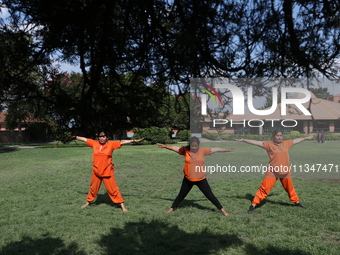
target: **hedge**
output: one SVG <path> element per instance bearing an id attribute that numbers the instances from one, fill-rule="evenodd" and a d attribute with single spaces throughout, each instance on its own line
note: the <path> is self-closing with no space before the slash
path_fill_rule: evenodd
<path id="1" fill-rule="evenodd" d="M 246 135 L 244 134 L 240 135 L 232 134 L 219 134 L 213 133 L 215 134 L 207 133 L 202 133 L 202 137 L 211 140 L 227 140 L 231 141 L 235 139 L 248 139 L 262 141 L 271 141 L 272 139 L 271 135 L 258 135 L 250 134 Z M 310 134 L 289 133 L 284 133 L 283 136 L 285 140 L 288 140 L 303 137 L 308 137 L 309 135 Z M 340 134 L 336 134 L 327 132 L 325 134 L 325 140 L 327 141 L 336 140 L 340 140 Z M 316 134 L 312 134 L 314 136 L 312 140 L 316 140 Z"/>

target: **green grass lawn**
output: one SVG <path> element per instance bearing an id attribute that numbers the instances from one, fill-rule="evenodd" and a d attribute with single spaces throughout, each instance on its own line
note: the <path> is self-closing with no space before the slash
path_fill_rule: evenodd
<path id="1" fill-rule="evenodd" d="M 85 209 L 79 207 L 86 202 L 85 198 L 88 191 L 91 172 L 91 148 L 86 147 L 34 148 L 0 153 L 0 255 L 9 254 L 79 254 L 208 254 L 259 254 L 263 255 L 282 254 L 340 254 L 340 191 L 339 187 L 340 171 L 330 173 L 320 172 L 296 173 L 294 185 L 306 210 L 292 206 L 287 195 L 278 181 L 268 197 L 252 214 L 248 214 L 247 210 L 263 176 L 261 173 L 236 175 L 237 173 L 208 174 L 209 182 L 214 192 L 231 217 L 225 217 L 210 203 L 195 186 L 175 213 L 164 214 L 170 207 L 179 190 L 182 178 L 183 157 L 167 149 L 159 149 L 156 145 L 138 146 L 126 145 L 113 153 L 116 179 L 125 200 L 125 204 L 129 212 L 124 213 L 110 201 L 102 186 L 95 204 Z M 234 142 L 212 143 L 202 143 L 201 147 L 229 147 L 236 146 L 234 152 L 214 154 L 206 158 L 206 164 L 229 164 L 239 168 L 246 165 L 265 165 L 268 161 L 268 157 L 263 149 L 243 143 Z M 290 148 L 291 160 L 293 164 L 332 164 L 340 166 L 340 141 L 334 141 L 323 144 L 308 141 Z"/>

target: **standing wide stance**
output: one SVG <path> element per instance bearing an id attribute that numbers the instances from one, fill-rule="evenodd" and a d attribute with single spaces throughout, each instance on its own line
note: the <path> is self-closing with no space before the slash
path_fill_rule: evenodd
<path id="1" fill-rule="evenodd" d="M 199 148 L 200 140 L 196 137 L 192 137 L 190 140 L 189 146 L 178 147 L 176 146 L 167 146 L 163 144 L 156 144 L 161 148 L 165 148 L 173 151 L 185 156 L 185 164 L 183 169 L 184 175 L 181 188 L 179 193 L 172 205 L 172 207 L 166 212 L 168 213 L 173 212 L 188 194 L 193 186 L 193 185 L 197 185 L 198 187 L 207 198 L 222 212 L 224 216 L 229 216 L 213 193 L 207 180 L 205 171 L 197 171 L 197 169 L 204 170 L 204 161 L 206 155 L 210 155 L 216 152 L 231 152 L 234 148 L 225 149 L 217 147 L 211 148 Z"/>
<path id="2" fill-rule="evenodd" d="M 112 162 L 112 154 L 115 149 L 119 149 L 124 144 L 141 141 L 143 139 L 135 140 L 107 141 L 109 140 L 105 132 L 100 132 L 98 137 L 99 139 L 98 141 L 78 136 L 74 136 L 77 140 L 85 142 L 89 146 L 93 148 L 93 155 L 92 174 L 90 186 L 90 189 L 86 198 L 87 202 L 80 208 L 84 208 L 90 205 L 95 199 L 98 193 L 101 183 L 104 182 L 105 187 L 109 196 L 114 203 L 120 204 L 121 208 L 124 212 L 128 211 L 125 207 L 124 200 L 116 183 L 114 172 L 114 165 Z"/>
<path id="3" fill-rule="evenodd" d="M 243 139 L 235 139 L 236 141 L 245 142 L 249 144 L 256 145 L 266 150 L 270 159 L 268 168 L 263 180 L 258 191 L 253 199 L 252 203 L 248 210 L 250 214 L 260 202 L 265 199 L 275 184 L 278 178 L 280 179 L 281 183 L 285 190 L 288 194 L 290 201 L 294 203 L 297 206 L 304 208 L 299 202 L 299 198 L 294 188 L 290 171 L 290 159 L 288 151 L 290 147 L 303 141 L 313 138 L 313 135 L 303 138 L 297 138 L 293 140 L 282 140 L 283 136 L 281 130 L 274 130 L 272 133 L 273 142 L 266 142 L 253 140 Z"/>

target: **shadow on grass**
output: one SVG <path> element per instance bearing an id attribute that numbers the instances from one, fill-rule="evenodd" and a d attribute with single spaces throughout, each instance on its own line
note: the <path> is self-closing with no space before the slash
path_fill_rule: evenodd
<path id="1" fill-rule="evenodd" d="M 111 228 L 110 234 L 104 236 L 99 240 L 99 244 L 104 250 L 105 254 L 169 254 L 215 254 L 219 251 L 234 246 L 239 246 L 243 244 L 242 240 L 235 235 L 220 235 L 212 233 L 209 230 L 205 229 L 199 232 L 191 233 L 184 231 L 177 226 L 168 224 L 157 220 L 154 220 L 150 222 L 140 221 L 142 222 L 130 222 L 125 225 L 123 229 L 117 228 Z"/>
<path id="2" fill-rule="evenodd" d="M 274 204 L 286 206 L 295 206 L 294 204 L 290 202 L 291 203 L 285 202 L 279 202 L 268 199 L 268 197 L 276 195 L 274 194 L 276 193 L 272 193 L 270 194 L 256 206 L 256 208 L 260 208 L 261 207 L 267 203 L 272 204 Z M 235 198 L 242 199 L 246 199 L 250 201 L 251 203 L 252 199 L 253 201 L 254 195 L 248 193 L 243 197 L 238 196 Z"/>
<path id="3" fill-rule="evenodd" d="M 104 194 L 98 194 L 95 201 L 93 203 L 94 205 L 107 204 L 112 206 L 116 206 L 115 205 L 111 199 L 110 199 L 109 195 L 105 192 Z"/>
<path id="4" fill-rule="evenodd" d="M 189 207 L 193 207 L 201 210 L 216 211 L 217 209 L 211 202 L 211 207 L 206 207 L 199 204 L 195 202 L 204 201 L 210 201 L 207 199 L 200 199 L 192 200 L 184 199 L 179 205 L 177 209 L 179 209 Z M 167 206 L 170 208 L 175 199 L 160 198 L 160 199 L 170 201 L 169 205 Z"/>
<path id="5" fill-rule="evenodd" d="M 297 249 L 279 248 L 272 245 L 268 245 L 268 246 L 264 248 L 260 248 L 260 249 L 255 246 L 251 244 L 246 244 L 245 251 L 247 252 L 244 254 L 249 255 L 260 255 L 258 254 L 265 255 L 274 255 L 272 254 L 279 255 L 288 255 L 286 254 L 293 255 L 310 255 L 310 253 Z"/>
<path id="6" fill-rule="evenodd" d="M 184 200 L 179 206 L 177 209 L 185 208 L 188 207 L 192 207 L 196 208 L 200 210 L 214 211 L 218 210 L 211 202 L 211 207 L 206 207 L 201 205 L 197 203 L 194 202 L 197 201 L 206 201 L 204 200 Z M 171 203 L 169 206 L 170 209 L 171 205 Z"/>
<path id="7" fill-rule="evenodd" d="M 186 200 L 182 201 L 180 205 L 177 209 L 179 209 L 189 207 L 193 207 L 198 209 L 201 210 L 215 211 L 217 210 L 213 204 L 212 203 L 212 207 L 206 207 L 194 202 L 201 201 L 205 201 L 208 199 L 190 200 Z M 103 193 L 105 194 L 98 194 L 96 200 L 91 204 L 95 205 L 106 204 L 112 206 L 116 208 L 120 208 L 120 205 L 118 204 L 113 203 L 107 193 Z M 170 199 L 162 198 L 162 200 L 172 201 L 169 204 L 169 208 L 170 208 L 174 200 L 175 199 Z M 126 195 L 122 198 L 132 196 L 130 195 Z"/>
<path id="8" fill-rule="evenodd" d="M 120 204 L 116 204 L 112 201 L 107 192 L 99 194 L 98 194 L 94 202 L 91 203 L 91 205 L 97 205 L 104 204 L 115 207 L 120 208 Z M 80 194 L 84 196 L 84 204 L 86 201 L 85 199 L 88 193 L 81 192 L 77 192 Z M 125 199 L 127 197 L 135 196 L 135 195 L 123 194 L 123 199 Z"/>
<path id="9" fill-rule="evenodd" d="M 250 203 L 248 204 L 250 205 L 254 197 L 255 196 L 249 193 L 248 193 L 244 196 L 236 196 L 237 199 L 244 199 L 249 200 Z M 262 207 L 265 203 L 266 205 L 267 199 L 263 200 L 259 203 L 261 204 L 259 204 L 255 207 L 258 208 Z M 267 196 L 269 196 L 273 195 L 271 194 L 269 195 Z"/>
<path id="10" fill-rule="evenodd" d="M 21 241 L 12 242 L 3 247 L 0 251 L 0 255 L 24 254 L 28 255 L 32 254 L 37 255 L 60 255 L 64 254 L 77 255 L 85 255 L 86 253 L 80 250 L 78 244 L 72 243 L 66 247 L 62 239 L 49 237 L 49 234 L 45 234 L 45 236 L 41 238 L 34 239 L 28 236 L 23 236 Z"/>
<path id="11" fill-rule="evenodd" d="M 6 153 L 16 151 L 19 149 L 16 147 L 0 147 L 0 153 Z"/>
<path id="12" fill-rule="evenodd" d="M 95 205 L 106 204 L 115 207 L 119 207 L 120 209 L 120 204 L 117 204 L 112 201 L 108 194 L 106 192 L 102 194 L 98 194 L 95 201 L 92 203 Z M 134 196 L 132 195 L 124 195 L 123 193 L 123 199 L 126 200 L 126 199 L 124 198 Z"/>

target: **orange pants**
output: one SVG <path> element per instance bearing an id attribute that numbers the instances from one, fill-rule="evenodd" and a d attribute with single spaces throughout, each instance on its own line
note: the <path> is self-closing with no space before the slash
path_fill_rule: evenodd
<path id="1" fill-rule="evenodd" d="M 108 194 L 111 199 L 114 203 L 123 203 L 124 201 L 117 185 L 115 179 L 113 172 L 111 176 L 109 177 L 100 177 L 96 175 L 94 171 L 92 171 L 90 189 L 86 198 L 87 202 L 93 202 L 95 199 L 98 193 L 100 186 L 102 182 L 103 181 Z"/>
<path id="2" fill-rule="evenodd" d="M 252 202 L 253 205 L 256 205 L 266 198 L 269 193 L 274 186 L 278 178 L 279 177 L 274 177 L 276 176 L 271 173 L 267 173 L 262 182 L 259 189 L 255 195 Z M 283 178 L 279 178 L 283 187 L 288 194 L 289 198 L 291 202 L 295 203 L 299 201 L 299 198 L 297 194 L 293 185 L 292 179 L 290 174 Z"/>

